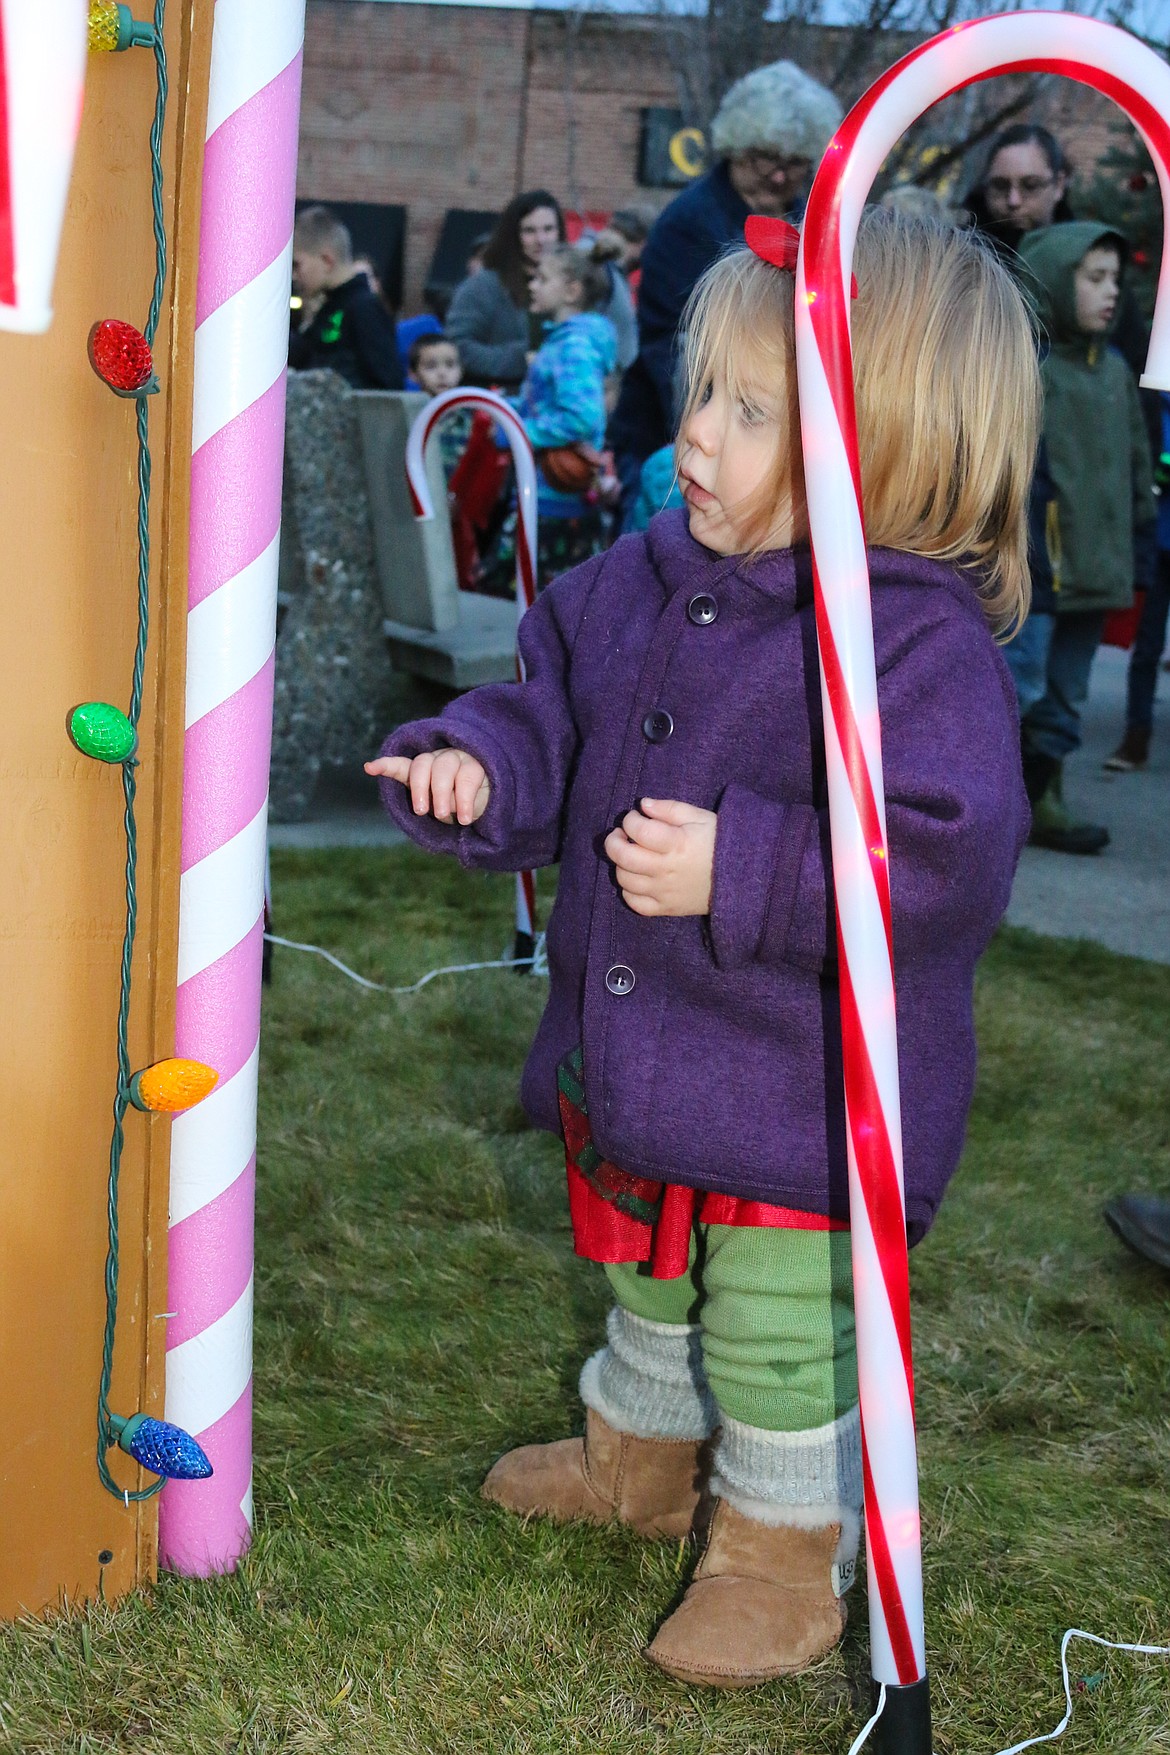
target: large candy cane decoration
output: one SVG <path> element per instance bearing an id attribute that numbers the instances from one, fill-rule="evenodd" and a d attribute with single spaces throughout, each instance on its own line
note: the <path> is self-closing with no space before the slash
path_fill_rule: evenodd
<path id="1" fill-rule="evenodd" d="M 35 8 L 20 0 L 0 0 L 0 329 L 37 334 L 47 329 L 52 318 L 51 293 L 81 111 L 87 55 L 86 0 L 43 0 Z"/>
<path id="2" fill-rule="evenodd" d="M 196 304 L 185 739 L 176 1052 L 207 1063 L 220 1073 L 215 1093 L 172 1125 L 166 1415 L 199 1438 L 216 1471 L 209 1481 L 162 1493 L 159 1556 L 165 1565 L 197 1576 L 232 1569 L 251 1537 L 251 1324 L 255 1135 L 268 773 L 271 732 L 287 339 L 304 0 L 217 0 L 214 17 Z"/>
<path id="3" fill-rule="evenodd" d="M 950 92 L 993 75 L 1041 70 L 1082 80 L 1116 101 L 1142 134 L 1155 162 L 1165 208 L 1170 201 L 1170 68 L 1135 39 L 1115 28 L 1067 13 L 1018 13 L 961 24 L 912 51 L 874 84 L 841 124 L 817 173 L 803 225 L 796 284 L 797 357 L 803 448 L 814 564 L 838 927 L 854 1270 L 864 1456 L 873 1675 L 889 1688 L 878 1734 L 891 1755 L 929 1755 L 931 1745 L 926 1666 L 890 905 L 881 749 L 853 391 L 849 292 L 857 227 L 877 169 L 900 135 L 924 110 Z M 1170 256 L 1164 252 L 1145 384 L 1170 388 Z"/>
<path id="4" fill-rule="evenodd" d="M 408 436 L 406 455 L 407 483 L 417 518 L 430 519 L 435 515 L 425 471 L 426 444 L 445 415 L 456 408 L 468 407 L 484 410 L 500 423 L 507 435 L 515 467 L 517 499 L 516 576 L 517 625 L 535 599 L 537 567 L 537 481 L 533 449 L 517 413 L 501 396 L 486 390 L 457 388 L 437 395 L 418 413 Z M 514 959 L 519 963 L 530 960 L 535 950 L 536 920 L 534 875 L 529 871 L 517 873 Z M 523 665 L 517 650 L 516 666 L 518 679 L 524 681 Z"/>

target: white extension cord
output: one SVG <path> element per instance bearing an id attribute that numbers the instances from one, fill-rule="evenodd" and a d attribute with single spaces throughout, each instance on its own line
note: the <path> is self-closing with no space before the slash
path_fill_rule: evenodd
<path id="1" fill-rule="evenodd" d="M 409 995 L 417 992 L 437 977 L 488 969 L 503 968 L 514 969 L 530 965 L 533 974 L 540 976 L 548 973 L 544 934 L 538 935 L 533 956 L 516 959 L 506 957 L 495 960 L 440 967 L 428 972 L 413 983 L 405 986 L 391 986 L 369 980 L 351 969 L 333 954 L 321 947 L 294 941 L 266 932 L 264 936 L 266 942 L 286 948 L 318 955 L 360 986 L 368 990 L 398 995 Z"/>
<path id="2" fill-rule="evenodd" d="M 1060 1722 L 1053 1731 L 1018 1742 L 1003 1750 L 997 1755 L 1019 1755 L 1023 1751 L 1043 1743 L 1051 1742 L 1062 1736 L 1070 1724 L 1073 1712 L 1073 1703 L 1067 1657 L 1068 1647 L 1073 1639 L 1083 1639 L 1108 1649 L 1142 1654 L 1170 1656 L 1170 1647 L 1164 1647 L 1111 1641 L 1078 1628 L 1070 1628 L 1064 1634 L 1061 1645 L 1061 1666 L 1063 1686 L 1066 1700 L 1066 1711 Z M 858 1755 L 881 1717 L 886 1698 L 886 1686 L 883 1682 L 880 1689 L 877 1708 L 849 1750 L 848 1755 Z"/>

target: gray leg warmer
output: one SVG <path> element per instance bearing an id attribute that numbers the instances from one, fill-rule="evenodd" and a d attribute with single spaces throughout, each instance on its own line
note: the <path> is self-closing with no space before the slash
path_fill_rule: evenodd
<path id="1" fill-rule="evenodd" d="M 582 1400 L 616 1430 L 644 1438 L 699 1440 L 708 1436 L 717 1424 L 717 1411 L 703 1376 L 699 1327 L 651 1322 L 615 1305 L 607 1319 L 608 1345 L 586 1361 L 579 1380 Z"/>
<path id="2" fill-rule="evenodd" d="M 860 1535 L 863 1487 L 859 1409 L 855 1409 L 820 1428 L 798 1432 L 776 1432 L 750 1427 L 724 1415 L 715 1452 L 711 1490 L 745 1516 L 766 1524 L 818 1529 L 839 1522 L 842 1531 L 833 1570 L 834 1588 L 839 1596 L 852 1584 Z"/>

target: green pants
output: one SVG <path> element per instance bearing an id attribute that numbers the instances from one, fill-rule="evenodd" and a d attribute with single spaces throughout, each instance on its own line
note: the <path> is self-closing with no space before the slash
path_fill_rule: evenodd
<path id="1" fill-rule="evenodd" d="M 672 1280 L 655 1280 L 645 1264 L 606 1265 L 605 1270 L 618 1303 L 632 1315 L 657 1323 L 700 1326 L 704 1374 L 720 1411 L 743 1424 L 770 1431 L 804 1431 L 825 1425 L 849 1411 L 858 1401 L 857 1369 L 849 1233 L 714 1225 L 696 1225 L 688 1274 Z"/>

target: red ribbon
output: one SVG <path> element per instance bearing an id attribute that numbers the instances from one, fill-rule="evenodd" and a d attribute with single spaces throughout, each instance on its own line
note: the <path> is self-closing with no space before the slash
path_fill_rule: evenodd
<path id="1" fill-rule="evenodd" d="M 745 240 L 748 246 L 759 258 L 784 271 L 795 273 L 800 240 L 800 231 L 787 221 L 753 214 L 745 221 Z M 856 298 L 859 293 L 855 275 L 851 283 L 851 297 Z"/>
<path id="2" fill-rule="evenodd" d="M 800 239 L 799 229 L 784 220 L 753 214 L 745 222 L 745 240 L 749 248 L 763 260 L 782 270 L 795 273 Z"/>

